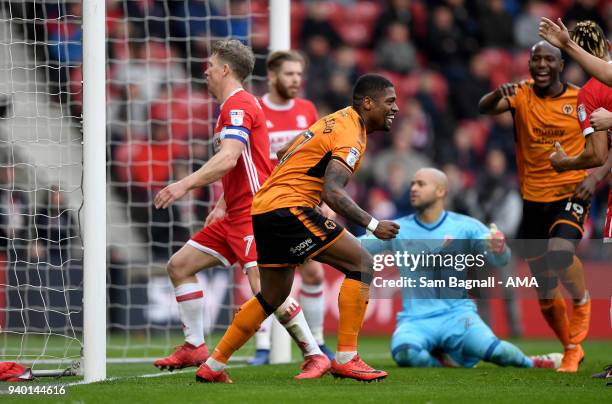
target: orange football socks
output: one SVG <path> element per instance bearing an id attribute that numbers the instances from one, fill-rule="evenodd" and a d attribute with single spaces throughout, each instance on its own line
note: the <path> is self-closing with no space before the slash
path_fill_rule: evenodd
<path id="1" fill-rule="evenodd" d="M 231 324 L 213 352 L 212 358 L 219 362 L 226 364 L 233 353 L 251 338 L 256 333 L 262 322 L 269 316 L 265 312 L 261 304 L 255 296 L 241 306 L 239 310 L 236 314 Z"/>
<path id="2" fill-rule="evenodd" d="M 369 285 L 357 280 L 345 278 L 341 286 L 338 298 L 339 312 L 338 347 L 338 351 L 357 351 L 357 338 L 363 322 L 368 302 L 369 294 Z"/>
<path id="3" fill-rule="evenodd" d="M 543 315 L 549 326 L 554 332 L 565 348 L 566 346 L 571 345 L 569 335 L 569 320 L 567 314 L 565 302 L 559 290 L 557 288 L 553 299 L 539 300 L 540 308 Z"/>

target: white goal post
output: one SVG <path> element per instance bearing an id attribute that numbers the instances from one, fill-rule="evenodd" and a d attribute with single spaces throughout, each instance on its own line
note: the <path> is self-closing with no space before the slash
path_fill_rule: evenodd
<path id="1" fill-rule="evenodd" d="M 106 379 L 106 311 L 107 307 L 106 276 L 107 267 L 106 256 L 107 247 L 106 238 L 106 63 L 106 35 L 105 31 L 106 17 L 106 0 L 83 0 L 83 230 L 82 234 L 84 255 L 83 254 L 84 279 L 83 308 L 84 312 L 83 333 L 83 365 L 85 382 L 94 382 Z"/>

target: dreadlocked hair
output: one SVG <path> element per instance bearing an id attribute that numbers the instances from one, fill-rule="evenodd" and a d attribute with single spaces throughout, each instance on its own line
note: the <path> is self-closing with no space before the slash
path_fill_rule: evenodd
<path id="1" fill-rule="evenodd" d="M 599 58 L 604 59 L 608 56 L 607 41 L 602 29 L 598 24 L 590 20 L 585 20 L 577 23 L 575 28 L 572 32 L 571 39 L 587 52 Z"/>

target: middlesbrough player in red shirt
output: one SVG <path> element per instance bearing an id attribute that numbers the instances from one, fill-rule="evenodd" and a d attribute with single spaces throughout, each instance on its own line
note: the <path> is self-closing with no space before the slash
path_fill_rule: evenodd
<path id="1" fill-rule="evenodd" d="M 551 155 L 551 164 L 559 171 L 598 167 L 590 177 L 575 191 L 590 198 L 598 182 L 609 176 L 612 168 L 612 148 L 610 144 L 610 138 L 609 127 L 605 125 L 606 110 L 612 110 L 612 88 L 592 77 L 579 92 L 577 109 L 579 122 L 586 138 L 585 150 L 579 155 L 570 157 L 558 146 L 556 152 Z M 586 52 L 610 63 L 610 52 L 612 46 L 605 36 L 602 29 L 594 21 L 580 21 L 572 33 L 572 40 L 579 44 Z M 612 242 L 612 189 L 609 190 L 608 207 L 604 235 L 604 242 Z M 595 124 L 595 114 L 600 117 Z"/>
<path id="2" fill-rule="evenodd" d="M 305 61 L 299 53 L 294 51 L 275 51 L 268 56 L 266 63 L 268 75 L 269 91 L 260 100 L 265 115 L 270 141 L 270 158 L 275 166 L 278 162 L 277 153 L 296 136 L 308 128 L 318 120 L 316 108 L 311 101 L 297 97 L 299 91 L 301 87 Z M 331 361 L 333 353 L 325 344 L 323 332 L 325 305 L 323 290 L 324 272 L 321 264 L 313 260 L 298 267 L 302 279 L 302 283 L 299 295 L 299 300 L 307 322 L 322 352 L 326 354 Z M 256 355 L 248 362 L 252 365 L 269 364 L 271 316 L 261 326 L 255 336 L 256 340 Z M 335 214 L 323 204 L 324 215 L 333 219 Z"/>
<path id="3" fill-rule="evenodd" d="M 205 74 L 209 91 L 221 104 L 221 110 L 215 129 L 215 155 L 197 171 L 161 190 L 155 197 L 155 208 L 166 208 L 192 190 L 213 183 L 221 178 L 224 194 L 202 229 L 187 242 L 168 262 L 167 270 L 174 287 L 185 336 L 185 343 L 169 356 L 155 361 L 154 365 L 162 369 L 174 369 L 200 365 L 209 357 L 203 334 L 203 292 L 195 275 L 203 269 L 223 264 L 229 266 L 237 262 L 247 274 L 254 295 L 260 292 L 259 276 L 257 268 L 257 256 L 250 213 L 253 196 L 270 174 L 272 166 L 269 156 L 269 142 L 264 113 L 256 98 L 242 88 L 242 82 L 252 73 L 255 59 L 252 50 L 237 40 L 225 40 L 214 43 Z M 313 378 L 322 376 L 330 367 L 330 360 L 322 354 L 307 325 L 299 304 L 289 297 L 274 313 L 300 347 L 305 357 L 302 373 L 295 378 Z"/>

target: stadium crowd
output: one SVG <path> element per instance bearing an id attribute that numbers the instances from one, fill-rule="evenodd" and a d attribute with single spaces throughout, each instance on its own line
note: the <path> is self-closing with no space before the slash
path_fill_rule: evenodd
<path id="1" fill-rule="evenodd" d="M 321 116 L 349 104 L 350 88 L 359 74 L 372 71 L 381 72 L 395 83 L 401 112 L 389 136 L 373 136 L 368 143 L 368 154 L 349 190 L 359 203 L 381 220 L 411 213 L 408 183 L 417 169 L 434 164 L 444 170 L 451 180 L 450 208 L 488 222 L 494 221 L 509 238 L 516 234 L 521 207 L 517 187 L 513 124 L 510 112 L 496 117 L 480 116 L 476 107 L 481 96 L 505 82 L 528 79 L 527 63 L 530 47 L 538 41 L 538 24 L 540 16 L 562 17 L 569 27 L 577 20 L 592 19 L 612 34 L 612 3 L 601 0 L 552 1 L 528 0 L 446 0 L 332 1 L 291 1 L 291 37 L 293 47 L 302 51 L 308 59 L 304 96 L 314 102 Z M 199 225 L 216 195 L 206 189 L 193 197 L 201 201 L 194 208 L 176 207 L 168 211 L 152 209 L 153 195 L 171 180 L 180 177 L 206 160 L 212 151 L 210 140 L 217 107 L 206 91 L 202 74 L 212 39 L 230 36 L 250 43 L 258 56 L 251 87 L 257 95 L 266 92 L 264 61 L 269 40 L 267 0 L 237 1 L 107 0 L 109 163 L 114 188 L 129 203 L 131 218 L 152 244 L 155 258 L 166 259 L 171 252 L 166 245 L 180 246 L 189 235 L 188 223 Z M 81 114 L 81 2 L 66 5 L 25 3 L 14 10 L 46 16 L 46 24 L 29 27 L 30 35 L 47 38 L 46 47 L 38 50 L 49 60 L 48 76 L 56 102 L 68 105 L 74 118 Z M 604 184 L 594 196 L 589 231 L 590 237 L 601 238 L 607 195 Z M 580 85 L 587 81 L 582 69 L 567 59 L 564 80 Z"/>

